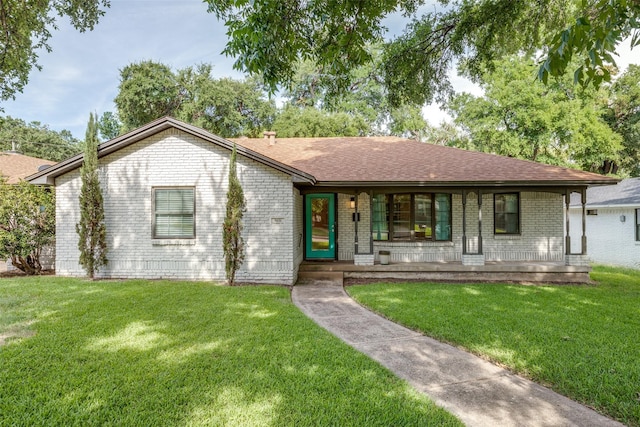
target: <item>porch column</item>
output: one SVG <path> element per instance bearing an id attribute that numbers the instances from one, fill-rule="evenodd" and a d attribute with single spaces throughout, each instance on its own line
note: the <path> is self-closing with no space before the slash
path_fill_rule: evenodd
<path id="1" fill-rule="evenodd" d="M 370 219 L 369 223 L 370 227 L 369 233 L 370 235 L 369 239 L 370 245 L 370 249 L 369 253 L 372 254 L 374 253 L 373 238 L 373 227 L 374 209 L 373 194 L 373 190 L 370 190 L 369 193 Z"/>
<path id="2" fill-rule="evenodd" d="M 589 261 L 587 255 L 586 219 L 586 188 L 582 188 L 580 191 L 582 208 L 582 225 L 581 248 L 580 252 L 573 253 L 571 249 L 570 224 L 569 216 L 570 200 L 571 192 L 568 187 L 565 192 L 565 199 L 566 207 L 565 211 L 566 219 L 566 238 L 565 265 L 570 266 L 589 266 Z"/>
<path id="3" fill-rule="evenodd" d="M 586 201 L 587 203 L 586 196 L 586 188 L 583 188 L 581 193 L 582 211 L 582 229 L 581 252 L 582 256 L 587 254 L 587 247 L 586 224 Z"/>
<path id="4" fill-rule="evenodd" d="M 354 228 L 355 235 L 354 248 L 354 254 L 357 255 L 359 254 L 359 248 L 358 227 L 358 190 L 356 190 L 355 193 L 355 211 L 353 216 Z"/>
<path id="5" fill-rule="evenodd" d="M 485 264 L 484 256 L 482 250 L 482 193 L 480 190 L 476 190 L 478 207 L 478 244 L 477 251 L 473 253 L 469 253 L 468 249 L 466 231 L 466 203 L 468 194 L 467 190 L 463 190 L 463 245 L 462 264 L 466 266 L 481 266 Z"/>
<path id="6" fill-rule="evenodd" d="M 462 194 L 462 254 L 465 255 L 467 254 L 467 248 L 466 225 L 466 207 L 467 191 L 463 189 Z"/>
<path id="7" fill-rule="evenodd" d="M 482 256 L 483 252 L 482 239 L 482 191 L 478 189 L 477 193 L 478 199 L 478 249 L 477 254 Z"/>
<path id="8" fill-rule="evenodd" d="M 354 265 L 365 265 L 370 266 L 374 264 L 373 242 L 370 243 L 370 251 L 362 253 L 359 248 L 359 237 L 358 233 L 359 217 L 359 197 L 360 191 L 356 189 L 354 199 L 354 211 L 352 214 L 352 219 L 354 223 Z M 372 226 L 370 220 L 370 234 L 372 231 Z M 373 209 L 371 205 L 369 209 Z"/>
<path id="9" fill-rule="evenodd" d="M 566 204 L 565 211 L 566 225 L 565 248 L 565 255 L 571 255 L 571 249 L 570 226 L 569 212 L 570 204 L 570 199 L 571 193 L 568 187 L 565 191 L 565 206 Z"/>

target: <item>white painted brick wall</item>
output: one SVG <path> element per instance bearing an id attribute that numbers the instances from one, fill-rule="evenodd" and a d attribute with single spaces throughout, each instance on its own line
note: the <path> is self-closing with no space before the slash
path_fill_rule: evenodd
<path id="1" fill-rule="evenodd" d="M 635 268 L 640 268 L 640 242 L 635 242 L 635 208 L 597 208 L 598 215 L 586 215 L 587 254 L 590 260 L 597 263 Z M 576 209 L 570 208 L 570 230 L 572 253 L 581 251 L 582 221 L 582 213 L 581 208 Z M 625 215 L 625 222 L 620 221 L 621 215 Z"/>
<path id="2" fill-rule="evenodd" d="M 520 197 L 521 217 L 521 234 L 517 236 L 494 235 L 493 212 L 493 195 L 489 194 L 483 197 L 483 251 L 487 261 L 564 261 L 564 243 L 563 232 L 564 228 L 563 199 L 562 195 L 553 193 L 522 192 Z"/>
<path id="3" fill-rule="evenodd" d="M 105 206 L 109 265 L 98 273 L 98 277 L 125 278 L 162 278 L 220 280 L 225 278 L 222 245 L 222 223 L 225 215 L 227 180 L 230 152 L 220 147 L 174 129 L 169 129 L 100 159 L 99 166 Z M 239 155 L 237 169 L 247 202 L 247 210 L 243 217 L 246 259 L 236 276 L 238 281 L 292 284 L 295 280 L 295 260 L 299 255 L 294 253 L 294 224 L 299 221 L 292 213 L 296 200 L 290 176 Z M 156 186 L 195 186 L 196 206 L 196 238 L 191 240 L 174 240 L 152 239 L 152 188 Z M 57 219 L 56 268 L 59 275 L 81 276 L 85 274 L 78 264 L 77 235 L 74 227 L 79 218 L 78 197 L 80 186 L 79 170 L 75 170 L 56 179 L 56 211 Z"/>
<path id="4" fill-rule="evenodd" d="M 483 252 L 487 261 L 564 261 L 563 214 L 563 200 L 561 195 L 552 193 L 521 192 L 521 234 L 512 236 L 494 235 L 493 220 L 493 194 L 483 194 L 482 203 L 483 220 L 482 224 Z M 417 242 L 392 242 L 374 241 L 374 252 L 378 261 L 377 253 L 381 250 L 389 250 L 391 254 L 391 262 L 417 262 L 462 261 L 462 195 L 452 194 L 452 241 L 444 242 L 429 241 Z M 339 246 L 339 260 L 353 260 L 354 232 L 348 194 L 340 194 L 338 198 Z M 469 251 L 477 250 L 478 219 L 477 196 L 472 192 L 467 199 L 466 231 Z M 369 198 L 367 194 L 361 194 L 359 200 L 359 209 L 361 213 L 361 221 L 359 225 L 359 237 L 361 248 L 368 248 L 369 238 L 369 223 L 370 217 Z"/>
<path id="5" fill-rule="evenodd" d="M 293 188 L 293 231 L 292 235 L 293 241 L 292 240 L 294 273 L 293 277 L 296 278 L 300 265 L 304 258 L 304 230 L 303 206 L 304 200 L 298 189 Z"/>
<path id="6" fill-rule="evenodd" d="M 356 211 L 350 208 L 350 198 L 354 195 L 350 194 L 338 194 L 337 209 L 338 213 L 337 217 L 338 227 L 338 260 L 353 260 L 355 252 L 355 224 L 352 214 Z M 360 220 L 358 224 L 359 249 L 359 253 L 365 254 L 370 252 L 370 212 L 369 195 L 365 193 L 361 193 L 358 197 L 358 210 L 360 214 Z"/>

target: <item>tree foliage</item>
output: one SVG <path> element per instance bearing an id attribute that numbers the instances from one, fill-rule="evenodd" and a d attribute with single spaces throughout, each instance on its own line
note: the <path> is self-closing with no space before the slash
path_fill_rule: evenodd
<path id="1" fill-rule="evenodd" d="M 278 114 L 272 128 L 277 132 L 278 137 L 288 138 L 293 137 L 324 137 L 347 136 L 358 136 L 365 135 L 369 132 L 370 128 L 369 124 L 360 116 L 353 116 L 343 112 L 331 112 L 318 109 L 314 107 L 298 107 L 286 105 Z"/>
<path id="2" fill-rule="evenodd" d="M 346 92 L 336 93 L 333 87 L 323 79 L 321 71 L 310 61 L 302 61 L 297 65 L 294 79 L 288 89 L 284 91 L 284 97 L 289 103 L 280 111 L 276 121 L 280 126 L 291 117 L 292 111 L 287 106 L 300 107 L 301 118 L 312 119 L 326 116 L 328 122 L 324 126 L 334 128 L 336 131 L 320 135 L 315 134 L 303 135 L 298 132 L 298 136 L 319 136 L 386 135 L 390 134 L 420 139 L 421 130 L 426 126 L 419 106 L 404 104 L 392 107 L 388 102 L 382 74 L 380 45 L 367 46 L 367 52 L 371 52 L 372 62 L 359 67 L 350 72 L 351 84 Z M 333 125 L 334 119 L 343 119 L 345 128 L 350 129 L 343 134 Z M 306 128 L 323 128 L 321 123 L 314 127 L 298 122 L 289 124 L 289 127 Z M 310 112 L 311 106 L 325 114 Z M 354 128 L 358 129 L 357 133 L 352 132 Z"/>
<path id="3" fill-rule="evenodd" d="M 620 159 L 620 165 L 623 171 L 628 174 L 635 177 L 640 176 L 640 66 L 636 65 L 630 65 L 626 72 L 619 77 L 614 83 L 611 88 L 611 97 L 608 111 L 606 115 L 606 119 L 610 126 L 623 137 L 623 148 Z"/>
<path id="4" fill-rule="evenodd" d="M 78 246 L 80 253 L 79 263 L 85 270 L 90 278 L 93 278 L 98 269 L 108 263 L 107 254 L 106 231 L 104 213 L 103 198 L 98 175 L 98 158 L 97 154 L 98 142 L 98 129 L 95 117 L 91 112 L 86 133 L 83 165 L 80 171 L 82 183 L 79 198 L 81 220 L 76 225 L 76 231 L 79 235 Z"/>
<path id="5" fill-rule="evenodd" d="M 542 52 L 544 60 L 540 70 L 540 78 L 547 82 L 549 75 L 560 76 L 572 64 L 577 64 L 577 81 L 586 84 L 607 81 L 614 48 L 623 39 L 631 35 L 636 45 L 640 3 L 628 0 L 518 0 L 438 0 L 440 7 L 428 6 L 426 0 L 392 0 L 349 2 L 291 0 L 286 2 L 231 0 L 206 0 L 210 11 L 225 22 L 229 39 L 224 52 L 236 58 L 235 68 L 254 74 L 262 74 L 274 92 L 280 85 L 289 86 L 295 79 L 295 64 L 303 58 L 315 64 L 323 81 L 338 92 L 347 92 L 353 80 L 352 70 L 372 61 L 373 57 L 367 46 L 380 41 L 386 36 L 383 17 L 402 14 L 408 22 L 404 33 L 385 42 L 383 58 L 384 80 L 390 102 L 395 106 L 405 103 L 421 105 L 434 99 L 446 99 L 451 89 L 447 72 L 455 62 L 465 64 L 473 78 L 479 79 L 492 62 L 508 54 Z"/>
<path id="6" fill-rule="evenodd" d="M 23 120 L 7 116 L 5 117 L 0 117 L 0 151 L 7 151 L 12 149 L 12 145 L 15 144 L 16 149 L 23 154 L 48 160 L 59 161 L 74 155 L 81 151 L 80 144 L 78 140 L 73 137 L 69 131 L 65 130 L 58 132 L 52 130 L 46 125 L 36 122 L 25 123 Z"/>
<path id="7" fill-rule="evenodd" d="M 467 148 L 551 164 L 569 166 L 577 166 L 586 170 L 597 171 L 605 160 L 616 160 L 621 146 L 621 137 L 612 130 L 602 118 L 605 108 L 606 94 L 592 89 L 584 90 L 574 87 L 571 82 L 557 81 L 546 86 L 534 78 L 536 67 L 531 61 L 520 57 L 510 57 L 495 63 L 493 71 L 488 71 L 483 75 L 482 86 L 485 92 L 484 96 L 476 97 L 466 94 L 457 95 L 449 105 L 455 120 L 469 135 Z"/>
<path id="8" fill-rule="evenodd" d="M 131 64 L 121 70 L 121 80 L 118 94 L 114 100 L 118 109 L 118 113 L 124 132 L 133 129 L 161 117 L 169 115 L 200 127 L 224 137 L 259 136 L 262 130 L 270 128 L 275 114 L 275 101 L 265 99 L 265 94 L 259 81 L 255 79 L 240 81 L 228 78 L 215 79 L 211 75 L 212 65 L 202 64 L 195 67 L 190 67 L 173 72 L 167 65 L 150 61 L 139 62 Z"/>
<path id="9" fill-rule="evenodd" d="M 100 136 L 104 140 L 110 140 L 117 137 L 122 133 L 121 131 L 122 125 L 117 114 L 110 111 L 106 111 L 108 112 L 103 113 L 98 120 L 98 128 Z"/>
<path id="10" fill-rule="evenodd" d="M 38 187 L 23 181 L 16 185 L 10 185 L 0 176 L 0 259 L 10 258 L 13 266 L 28 274 L 39 274 L 42 270 L 40 259 L 43 248 L 54 243 L 55 238 L 55 210 L 54 193 L 45 187 Z"/>
<path id="11" fill-rule="evenodd" d="M 226 213 L 223 225 L 223 250 L 225 258 L 225 269 L 227 281 L 232 286 L 235 282 L 235 274 L 242 264 L 245 258 L 244 245 L 242 234 L 243 227 L 242 220 L 246 207 L 246 202 L 244 197 L 243 190 L 237 175 L 236 167 L 237 159 L 236 146 L 234 144 L 230 159 L 228 179 L 228 189 L 227 196 Z"/>
<path id="12" fill-rule="evenodd" d="M 544 83 L 548 81 L 549 76 L 563 76 L 570 64 L 576 63 L 580 65 L 573 72 L 575 82 L 585 86 L 591 83 L 597 88 L 602 82 L 610 82 L 615 69 L 615 48 L 625 39 L 631 37 L 631 46 L 635 48 L 640 42 L 640 3 L 633 0 L 595 0 L 593 1 L 584 1 L 577 17 L 567 28 L 556 34 L 547 47 L 547 55 L 538 72 L 538 76 Z"/>
<path id="13" fill-rule="evenodd" d="M 15 98 L 15 94 L 22 91 L 28 80 L 29 74 L 33 68 L 40 69 L 38 62 L 38 57 L 42 50 L 51 51 L 48 41 L 51 36 L 51 31 L 57 29 L 57 20 L 63 16 L 67 16 L 74 28 L 82 32 L 93 29 L 104 12 L 104 8 L 110 7 L 110 0 L 46 0 L 26 2 L 19 0 L 1 0 L 0 5 L 0 100 L 6 100 Z"/>

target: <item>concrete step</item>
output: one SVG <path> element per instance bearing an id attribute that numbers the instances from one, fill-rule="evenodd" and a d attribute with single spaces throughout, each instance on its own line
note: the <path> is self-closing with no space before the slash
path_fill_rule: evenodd
<path id="1" fill-rule="evenodd" d="M 342 286 L 344 273 L 341 271 L 299 271 L 298 275 L 298 279 L 295 285 L 300 285 L 321 282 L 325 282 L 338 283 Z"/>

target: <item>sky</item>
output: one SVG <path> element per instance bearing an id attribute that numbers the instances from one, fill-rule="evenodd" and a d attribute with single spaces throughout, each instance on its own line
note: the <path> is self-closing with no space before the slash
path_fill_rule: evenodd
<path id="1" fill-rule="evenodd" d="M 37 121 L 57 131 L 67 129 L 78 139 L 83 140 L 90 112 L 102 113 L 116 110 L 113 100 L 118 91 L 120 69 L 134 62 L 151 60 L 167 64 L 175 70 L 202 63 L 212 63 L 214 77 L 231 77 L 241 79 L 245 75 L 233 69 L 234 59 L 221 54 L 227 41 L 226 30 L 213 14 L 207 13 L 207 5 L 200 0 L 112 0 L 111 5 L 93 31 L 80 33 L 70 26 L 66 18 L 59 19 L 59 31 L 53 31 L 49 43 L 53 52 L 41 52 L 39 62 L 43 71 L 33 70 L 23 93 L 18 93 L 15 100 L 3 102 L 4 114 L 30 122 Z M 640 64 L 640 47 L 630 51 L 627 44 L 619 49 L 618 64 L 622 70 L 630 63 Z M 479 95 L 482 89 L 457 76 L 452 70 L 451 78 L 455 89 Z M 436 125 L 449 118 L 436 104 L 422 109 L 431 124 Z M 401 33 L 404 28 L 403 20 L 399 17 L 388 19 L 385 23 L 391 33 Z"/>

